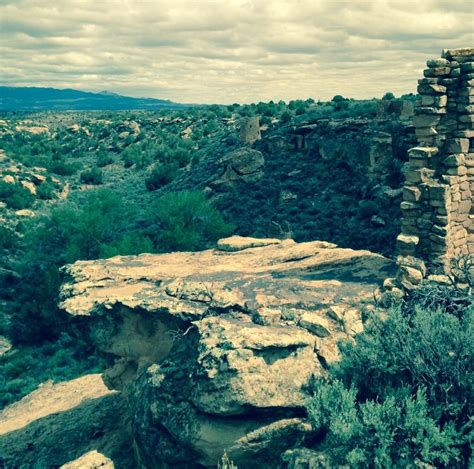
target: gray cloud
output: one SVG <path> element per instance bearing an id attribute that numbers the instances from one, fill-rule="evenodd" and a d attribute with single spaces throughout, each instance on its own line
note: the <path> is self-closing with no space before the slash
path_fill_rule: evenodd
<path id="1" fill-rule="evenodd" d="M 152 96 L 184 102 L 242 102 L 302 98 L 328 99 L 337 94 L 359 98 L 378 96 L 389 90 L 397 94 L 413 92 L 426 59 L 438 56 L 442 48 L 474 45 L 474 5 L 464 0 L 259 0 L 63 0 L 56 2 L 41 0 L 0 0 L 0 78 L 3 83 L 16 85 L 68 87 L 94 91 L 108 90 L 135 96 Z"/>

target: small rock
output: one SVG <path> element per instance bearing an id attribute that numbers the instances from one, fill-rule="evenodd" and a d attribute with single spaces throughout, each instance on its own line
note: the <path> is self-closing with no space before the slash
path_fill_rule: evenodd
<path id="1" fill-rule="evenodd" d="M 95 450 L 92 450 L 75 460 L 65 464 L 61 466 L 61 469 L 99 469 L 97 468 L 106 469 L 114 469 L 114 463 L 108 458 Z"/>
<path id="2" fill-rule="evenodd" d="M 36 185 L 29 181 L 21 181 L 21 185 L 26 189 L 33 195 L 35 196 L 37 193 Z"/>
<path id="3" fill-rule="evenodd" d="M 239 251 L 250 248 L 262 247 L 264 246 L 280 244 L 281 240 L 274 238 L 261 238 L 263 239 L 256 238 L 236 236 L 232 236 L 227 238 L 221 239 L 217 242 L 217 249 L 222 251 L 231 252 Z"/>
<path id="4" fill-rule="evenodd" d="M 19 217 L 33 217 L 35 216 L 35 212 L 31 210 L 27 209 L 22 209 L 15 212 L 15 215 Z"/>
<path id="5" fill-rule="evenodd" d="M 376 226 L 385 226 L 386 224 L 385 220 L 379 216 L 375 215 L 371 217 L 371 223 Z"/>
<path id="6" fill-rule="evenodd" d="M 330 321 L 325 318 L 320 316 L 317 312 L 305 312 L 301 317 L 299 323 L 300 327 L 302 327 L 306 329 L 317 336 L 322 338 L 327 337 L 331 334 L 330 329 L 331 329 L 331 325 Z"/>
<path id="7" fill-rule="evenodd" d="M 7 175 L 2 178 L 3 182 L 10 184 L 15 184 L 15 180 L 13 176 L 11 175 Z"/>

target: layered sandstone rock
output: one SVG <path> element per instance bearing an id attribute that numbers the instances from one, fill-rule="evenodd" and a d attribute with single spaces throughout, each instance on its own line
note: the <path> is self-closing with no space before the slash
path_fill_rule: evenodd
<path id="1" fill-rule="evenodd" d="M 210 187 L 217 190 L 223 190 L 228 189 L 238 182 L 249 183 L 260 181 L 264 174 L 264 155 L 259 151 L 245 147 L 242 147 L 225 155 L 217 161 L 218 169 L 218 173 L 220 177 L 210 183 Z"/>
<path id="2" fill-rule="evenodd" d="M 137 462 L 144 467 L 161 467 L 166 464 L 176 467 L 213 467 L 226 450 L 239 467 L 257 467 L 263 464 L 280 465 L 280 454 L 302 444 L 312 431 L 305 418 L 304 406 L 314 379 L 325 375 L 326 364 L 338 359 L 338 339 L 347 340 L 362 329 L 361 310 L 372 300 L 374 292 L 393 268 L 392 262 L 381 256 L 365 251 L 354 251 L 323 242 L 297 243 L 291 240 L 258 240 L 233 237 L 219 242 L 220 248 L 197 253 L 147 254 L 93 261 L 80 261 L 66 268 L 67 281 L 62 290 L 62 308 L 75 318 L 78 329 L 110 356 L 111 366 L 103 376 L 109 387 L 120 389 L 128 401 L 132 415 Z"/>
<path id="3" fill-rule="evenodd" d="M 80 465 L 66 465 L 65 467 L 91 468 L 96 467 L 114 467 L 109 465 L 98 466 L 97 449 L 118 463 L 116 467 L 130 468 L 134 467 L 132 446 L 128 426 L 126 406 L 119 393 L 106 388 L 99 374 L 82 376 L 69 382 L 57 383 L 47 382 L 18 402 L 7 407 L 0 414 L 0 467 L 12 468 L 21 467 L 58 467 L 88 452 L 88 457 L 83 457 Z"/>

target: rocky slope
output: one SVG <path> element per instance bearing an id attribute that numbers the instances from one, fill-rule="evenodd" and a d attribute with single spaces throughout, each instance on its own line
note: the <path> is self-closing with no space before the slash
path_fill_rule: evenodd
<path id="1" fill-rule="evenodd" d="M 147 254 L 93 261 L 80 261 L 65 268 L 67 279 L 62 290 L 62 308 L 74 317 L 78 331 L 109 356 L 110 366 L 103 376 L 109 388 L 121 390 L 130 408 L 137 463 L 142 467 L 213 467 L 225 450 L 239 467 L 279 467 L 284 450 L 304 446 L 305 441 L 314 437 L 305 417 L 304 405 L 315 379 L 325 375 L 326 364 L 338 359 L 338 339 L 348 340 L 362 328 L 362 314 L 382 280 L 393 271 L 392 261 L 371 252 L 343 249 L 326 242 L 297 243 L 287 240 L 231 237 L 220 241 L 217 249 L 197 253 Z"/>

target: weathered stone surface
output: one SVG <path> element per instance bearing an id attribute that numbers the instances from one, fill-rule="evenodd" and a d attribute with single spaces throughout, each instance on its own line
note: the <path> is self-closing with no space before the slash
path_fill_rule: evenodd
<path id="1" fill-rule="evenodd" d="M 221 158 L 217 163 L 221 172 L 220 177 L 210 183 L 213 188 L 218 189 L 222 187 L 227 188 L 232 186 L 237 182 L 255 182 L 263 177 L 264 157 L 262 153 L 256 150 L 246 147 L 244 147 L 229 153 Z"/>
<path id="2" fill-rule="evenodd" d="M 61 469 L 100 469 L 98 468 L 107 469 L 114 469 L 114 463 L 108 458 L 95 450 L 92 450 L 80 457 L 75 460 L 65 464 L 61 466 Z"/>
<path id="3" fill-rule="evenodd" d="M 468 48 L 448 49 L 444 49 L 442 52 L 442 57 L 452 59 L 450 58 L 457 57 L 474 56 L 474 48 L 470 47 Z"/>
<path id="4" fill-rule="evenodd" d="M 237 236 L 233 236 L 231 237 L 219 240 L 217 244 L 217 248 L 222 251 L 232 252 L 239 251 L 250 248 L 260 247 L 277 244 L 281 244 L 281 240 L 273 238 L 266 239 L 258 238 L 253 238 Z"/>
<path id="5" fill-rule="evenodd" d="M 102 350 L 117 361 L 105 374 L 106 383 L 123 390 L 132 412 L 135 446 L 140 461 L 148 467 L 159 467 L 164 463 L 178 467 L 214 467 L 225 449 L 236 465 L 250 468 L 279 462 L 280 454 L 303 440 L 310 433 L 310 427 L 301 415 L 311 381 L 316 377 L 325 375 L 325 365 L 339 359 L 338 341 L 350 338 L 362 330 L 361 308 L 372 300 L 374 291 L 395 267 L 391 261 L 370 252 L 345 249 L 324 242 L 296 243 L 291 240 L 272 240 L 265 245 L 254 248 L 255 240 L 240 239 L 240 251 L 209 250 L 198 253 L 180 253 L 118 257 L 105 260 L 78 262 L 64 269 L 69 279 L 62 289 L 62 307 L 78 321 L 78 328 Z M 219 245 L 233 244 L 228 240 L 222 240 Z"/>
<path id="6" fill-rule="evenodd" d="M 0 413 L 0 465 L 7 468 L 20 467 L 58 467 L 71 461 L 92 450 L 97 450 L 115 462 L 117 467 L 130 468 L 134 467 L 126 404 L 118 392 L 107 390 L 99 374 L 82 376 L 69 382 L 54 384 L 50 382 L 44 384 L 20 401 L 9 406 Z M 77 467 L 85 468 L 94 466 L 82 465 Z"/>

